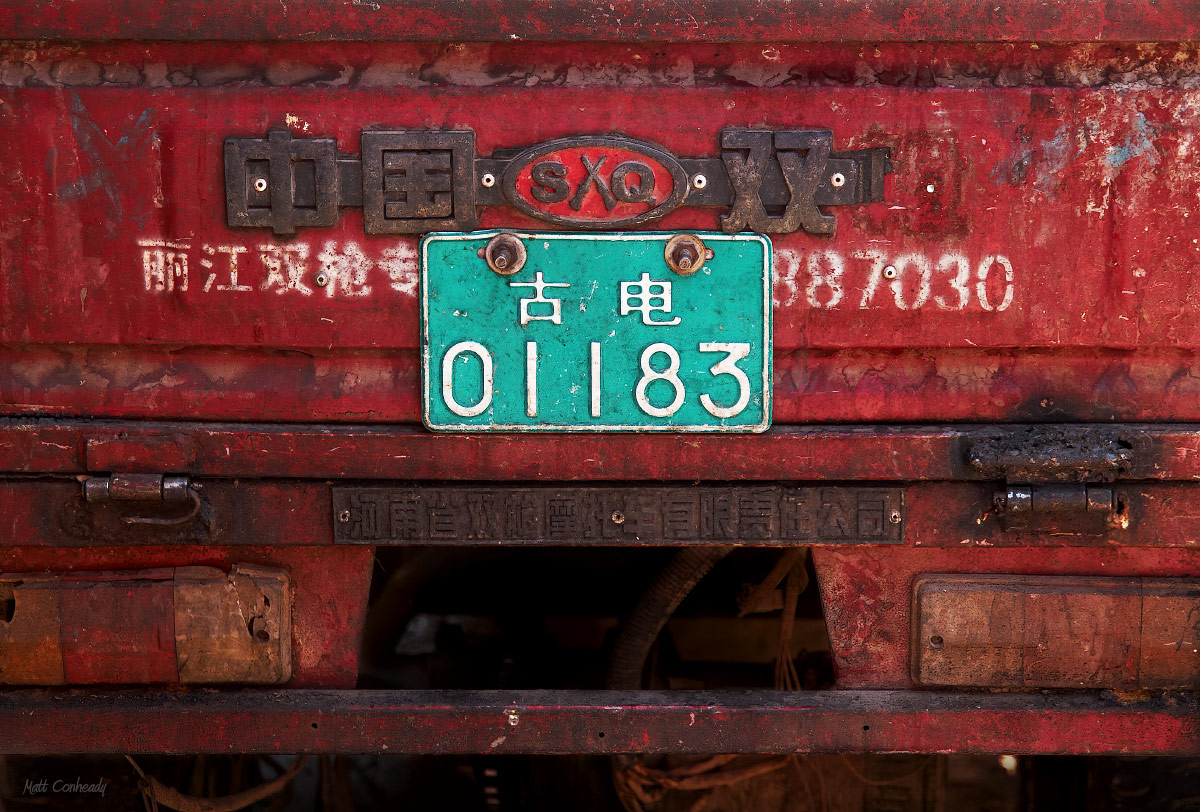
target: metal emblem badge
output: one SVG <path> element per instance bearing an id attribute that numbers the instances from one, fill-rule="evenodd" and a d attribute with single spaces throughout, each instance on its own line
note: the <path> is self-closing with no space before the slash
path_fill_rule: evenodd
<path id="1" fill-rule="evenodd" d="M 620 135 L 588 135 L 557 139 L 521 150 L 498 151 L 488 158 L 476 157 L 473 131 L 363 131 L 360 157 L 339 153 L 333 138 L 294 138 L 288 130 L 277 129 L 260 138 L 227 138 L 224 145 L 227 222 L 232 227 L 262 227 L 284 236 L 299 228 L 334 225 L 342 207 L 361 206 L 367 234 L 420 234 L 437 231 L 471 231 L 476 225 L 478 207 L 510 205 L 532 218 L 575 229 L 620 229 L 652 222 L 683 206 L 727 208 L 720 220 L 722 232 L 833 234 L 837 221 L 821 208 L 882 201 L 884 176 L 892 171 L 887 147 L 834 153 L 832 131 L 821 129 L 789 130 L 727 129 L 721 132 L 719 158 L 678 158 L 659 145 Z"/>

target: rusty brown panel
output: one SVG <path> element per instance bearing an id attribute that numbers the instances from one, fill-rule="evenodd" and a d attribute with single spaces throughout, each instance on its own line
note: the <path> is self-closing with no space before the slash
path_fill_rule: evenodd
<path id="1" fill-rule="evenodd" d="M 188 684 L 283 684 L 291 678 L 291 591 L 287 573 L 265 567 L 235 566 L 229 573 L 210 567 L 181 567 L 176 569 L 174 583 L 175 638 L 179 681 Z"/>
<path id="2" fill-rule="evenodd" d="M 1142 684 L 1149 686 L 1195 685 L 1200 677 L 1200 590 L 1195 583 L 1183 583 L 1166 579 L 1148 579 L 1143 580 L 1143 592 L 1141 612 L 1141 655 L 1139 670 Z"/>
<path id="3" fill-rule="evenodd" d="M 1134 547 L 1124 546 L 1011 548 L 980 544 L 954 547 L 812 547 L 812 555 L 829 631 L 837 684 L 845 689 L 910 687 L 914 685 L 912 656 L 913 622 L 913 583 L 920 576 L 1008 573 L 1012 576 L 1059 576 L 1178 579 L 1185 584 L 1200 578 L 1200 549 L 1180 547 Z"/>
<path id="4" fill-rule="evenodd" d="M 1191 688 L 1200 681 L 1200 657 L 1193 637 L 1200 610 L 1200 582 L 1163 580 L 1146 582 L 1139 578 L 994 575 L 938 575 L 919 578 L 914 586 L 912 651 L 914 680 L 932 686 L 1024 688 Z"/>
<path id="5" fill-rule="evenodd" d="M 187 566 L 210 566 L 227 571 L 236 566 L 258 565 L 285 571 L 293 587 L 291 631 L 292 673 L 289 687 L 353 688 L 358 675 L 358 650 L 366 609 L 374 552 L 372 547 L 261 546 L 221 547 L 191 546 L 85 547 L 66 552 L 55 547 L 0 547 L 0 572 L 50 572 L 65 581 L 94 578 L 94 573 L 163 568 L 169 583 L 171 569 Z"/>
<path id="6" fill-rule="evenodd" d="M 1019 594 L 994 591 L 983 594 L 971 594 L 969 590 L 935 582 L 918 582 L 916 589 L 917 632 L 913 640 L 914 658 L 917 663 L 917 681 L 929 685 L 970 685 L 986 673 L 999 684 L 1021 684 L 1024 613 L 1024 602 Z"/>
<path id="7" fill-rule="evenodd" d="M 1140 643 L 1141 581 L 1115 582 L 1104 579 L 1077 579 L 1049 577 L 1042 583 L 1027 584 L 1024 596 L 1023 672 L 1025 687 L 1124 688 L 1142 687 L 1137 668 Z"/>
<path id="8" fill-rule="evenodd" d="M 0 580 L 0 684 L 15 685 L 60 685 L 65 683 L 63 656 L 61 641 L 61 594 L 59 590 L 50 588 L 42 581 Z"/>
<path id="9" fill-rule="evenodd" d="M 37 573 L 0 576 L 0 604 L 9 596 L 12 619 L 0 618 L 0 684 L 23 685 L 154 684 L 280 684 L 291 678 L 291 597 L 287 575 L 276 569 L 237 565 L 228 573 L 214 567 L 155 568 L 117 572 Z"/>
<path id="10" fill-rule="evenodd" d="M 62 603 L 60 631 L 66 684 L 106 684 L 171 683 L 177 680 L 172 586 L 168 579 L 132 572 L 117 580 L 97 575 L 95 580 L 58 582 Z"/>

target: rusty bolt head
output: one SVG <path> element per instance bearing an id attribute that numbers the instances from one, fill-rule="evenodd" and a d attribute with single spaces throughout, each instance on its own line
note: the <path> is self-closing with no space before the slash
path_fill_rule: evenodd
<path id="1" fill-rule="evenodd" d="M 674 271 L 682 275 L 689 275 L 696 272 L 702 266 L 704 261 L 709 255 L 708 250 L 698 236 L 690 234 L 679 234 L 674 236 L 667 242 L 664 253 L 667 264 Z"/>
<path id="2" fill-rule="evenodd" d="M 502 275 L 510 275 L 516 273 L 524 266 L 527 256 L 525 246 L 518 238 L 511 234 L 503 233 L 495 236 L 486 245 L 484 251 L 484 258 L 491 270 Z"/>
<path id="3" fill-rule="evenodd" d="M 889 517 L 889 521 L 894 524 L 898 524 L 902 522 L 902 517 L 899 511 L 893 511 Z"/>
<path id="4" fill-rule="evenodd" d="M 616 524 L 622 524 L 625 522 L 625 518 L 624 514 L 620 511 L 614 511 L 611 516 L 611 520 Z"/>
<path id="5" fill-rule="evenodd" d="M 338 521 L 342 523 L 348 523 L 351 518 L 351 514 L 349 510 L 343 510 L 338 513 Z"/>

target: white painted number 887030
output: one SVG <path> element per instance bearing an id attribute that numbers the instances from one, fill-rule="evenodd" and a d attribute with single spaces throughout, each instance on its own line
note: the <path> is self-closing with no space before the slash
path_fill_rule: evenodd
<path id="1" fill-rule="evenodd" d="M 663 342 L 658 342 L 650 345 L 643 350 L 640 360 L 642 375 L 635 388 L 635 398 L 640 410 L 654 417 L 669 417 L 675 414 L 683 404 L 685 396 L 684 386 L 678 375 L 680 367 L 680 358 L 675 348 Z M 708 342 L 698 344 L 701 352 L 724 352 L 727 356 L 709 369 L 714 376 L 731 375 L 738 383 L 738 396 L 731 406 L 719 406 L 707 392 L 700 396 L 701 405 L 712 415 L 721 419 L 732 418 L 744 410 L 750 400 L 750 382 L 745 372 L 736 365 L 738 361 L 748 356 L 752 346 L 747 343 Z M 675 397 L 666 407 L 657 407 L 650 403 L 647 393 L 650 384 L 660 380 L 664 381 L 673 386 Z M 654 356 L 661 353 L 668 357 L 668 366 L 660 371 L 653 368 L 650 363 Z"/>

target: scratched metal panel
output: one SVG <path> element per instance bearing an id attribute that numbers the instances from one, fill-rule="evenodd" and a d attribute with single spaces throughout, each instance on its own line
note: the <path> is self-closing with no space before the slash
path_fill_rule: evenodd
<path id="1" fill-rule="evenodd" d="M 341 153 L 356 154 L 366 128 L 471 129 L 478 158 L 507 154 L 562 136 L 618 132 L 653 142 L 682 159 L 719 159 L 722 128 L 830 128 L 835 151 L 890 147 L 895 171 L 887 177 L 882 202 L 834 208 L 836 234 L 774 234 L 775 423 L 944 420 L 1192 420 L 1200 416 L 1200 333 L 1194 203 L 1200 192 L 1200 154 L 1192 148 L 1200 59 L 1196 46 L 891 46 L 872 48 L 765 46 L 460 45 L 365 44 L 239 47 L 210 43 L 93 46 L 11 45 L 0 51 L 0 145 L 10 157 L 0 169 L 6 205 L 0 208 L 0 404 L 2 412 L 196 419 L 418 422 L 420 418 L 416 236 L 366 234 L 359 209 L 344 208 L 335 224 L 277 238 L 267 229 L 230 229 L 225 220 L 222 141 L 228 136 L 262 138 L 271 126 L 287 126 L 295 138 L 332 137 Z M 718 229 L 723 210 L 682 206 L 645 229 Z M 509 205 L 480 206 L 480 227 L 547 228 Z"/>

